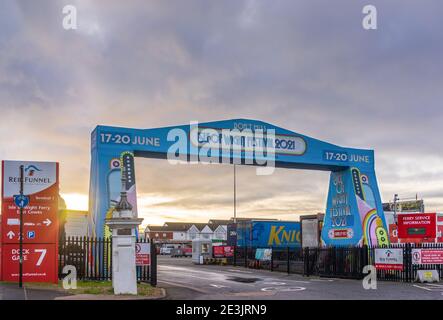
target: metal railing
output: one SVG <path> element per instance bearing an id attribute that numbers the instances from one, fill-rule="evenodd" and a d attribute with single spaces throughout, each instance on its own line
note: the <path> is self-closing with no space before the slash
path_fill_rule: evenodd
<path id="1" fill-rule="evenodd" d="M 62 238 L 59 242 L 59 263 L 58 267 L 59 271 L 59 279 L 63 279 L 66 274 L 62 274 L 64 266 L 71 265 L 75 267 L 78 280 L 84 280 L 105 281 L 112 280 L 112 238 L 76 237 Z M 136 266 L 137 281 L 142 282 L 150 282 L 154 287 L 157 282 L 157 256 L 155 243 L 151 244 L 151 262 L 149 266 Z M 138 239 L 136 243 L 149 243 L 149 240 L 142 239 Z"/>
<path id="2" fill-rule="evenodd" d="M 416 280 L 418 270 L 437 270 L 441 279 L 443 276 L 443 264 L 417 264 L 413 263 L 413 249 L 431 249 L 443 252 L 443 243 L 427 243 L 425 244 L 394 244 L 382 247 L 372 246 L 347 247 L 297 248 L 290 247 L 278 248 L 234 247 L 234 256 L 227 261 L 232 265 L 265 270 L 285 272 L 289 274 L 294 273 L 302 274 L 306 276 L 313 276 L 343 278 L 354 279 L 362 279 L 366 274 L 362 272 L 366 265 L 375 265 L 375 253 L 376 249 L 403 249 L 403 265 L 401 270 L 385 270 L 377 269 L 377 280 L 411 282 Z M 256 249 L 273 249 L 270 258 L 266 261 L 256 259 Z"/>

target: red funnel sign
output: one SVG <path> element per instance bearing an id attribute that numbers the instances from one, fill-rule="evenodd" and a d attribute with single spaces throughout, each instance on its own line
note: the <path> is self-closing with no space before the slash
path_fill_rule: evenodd
<path id="1" fill-rule="evenodd" d="M 0 279 L 10 281 L 18 281 L 19 264 L 15 258 L 19 255 L 18 248 L 20 237 L 20 210 L 14 202 L 14 196 L 20 193 L 20 183 L 19 170 L 20 166 L 24 165 L 24 194 L 30 197 L 29 205 L 23 209 L 23 226 L 24 262 L 23 266 L 24 270 L 23 281 L 52 282 L 57 282 L 58 234 L 59 227 L 58 218 L 58 204 L 59 180 L 58 163 L 46 162 L 2 161 L 2 205 L 1 228 L 1 270 Z M 43 260 L 39 260 L 39 250 L 44 250 Z"/>

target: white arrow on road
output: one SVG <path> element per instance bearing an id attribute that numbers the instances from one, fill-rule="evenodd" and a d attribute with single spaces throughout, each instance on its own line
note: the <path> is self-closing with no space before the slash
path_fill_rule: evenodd
<path id="1" fill-rule="evenodd" d="M 16 234 L 12 231 L 9 231 L 7 234 L 8 238 L 11 240 L 15 235 Z"/>
<path id="2" fill-rule="evenodd" d="M 43 225 L 44 223 L 47 227 L 53 222 L 47 218 L 44 222 L 43 220 Z"/>

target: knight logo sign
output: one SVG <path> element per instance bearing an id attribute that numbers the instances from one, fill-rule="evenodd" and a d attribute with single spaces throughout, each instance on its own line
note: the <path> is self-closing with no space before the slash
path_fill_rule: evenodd
<path id="1" fill-rule="evenodd" d="M 19 264 L 16 258 L 19 254 L 18 250 L 20 239 L 20 209 L 17 205 L 16 196 L 20 194 L 20 167 L 22 164 L 24 169 L 23 184 L 23 194 L 30 201 L 23 204 L 23 233 L 22 237 L 24 248 L 23 280 L 38 282 L 57 282 L 58 228 L 59 230 L 58 215 L 59 173 L 58 163 L 50 162 L 2 161 L 2 193 L 1 238 L 2 256 L 1 271 L 2 280 L 17 281 L 18 277 Z"/>
<path id="2" fill-rule="evenodd" d="M 375 267 L 380 270 L 403 270 L 403 248 L 391 248 L 387 249 L 377 248 L 375 251 Z"/>

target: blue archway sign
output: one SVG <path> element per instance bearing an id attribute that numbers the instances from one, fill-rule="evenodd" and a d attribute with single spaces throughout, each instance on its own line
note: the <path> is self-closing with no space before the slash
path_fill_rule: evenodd
<path id="1" fill-rule="evenodd" d="M 217 133 L 227 130 L 275 132 L 275 167 L 293 169 L 324 170 L 331 171 L 325 219 L 321 237 L 323 245 L 335 245 L 388 244 L 387 230 L 374 168 L 374 150 L 347 148 L 312 138 L 265 122 L 246 119 L 232 119 L 198 124 L 197 137 L 201 138 L 200 128 L 210 129 Z M 90 234 L 102 237 L 105 233 L 104 220 L 111 215 L 113 206 L 118 200 L 121 187 L 121 167 L 125 166 L 128 177 L 126 184 L 129 200 L 135 209 L 137 208 L 134 157 L 159 158 L 166 159 L 169 151 L 176 141 L 168 138 L 168 134 L 178 130 L 184 132 L 188 143 L 185 153 L 184 161 L 192 160 L 193 155 L 198 154 L 200 146 L 195 147 L 191 138 L 193 128 L 190 124 L 152 129 L 138 129 L 104 126 L 97 126 L 92 133 L 91 140 L 90 210 Z M 233 158 L 238 157 L 231 153 L 226 154 L 221 151 L 220 162 L 227 156 Z M 243 152 L 238 156 L 244 160 L 248 155 Z"/>

